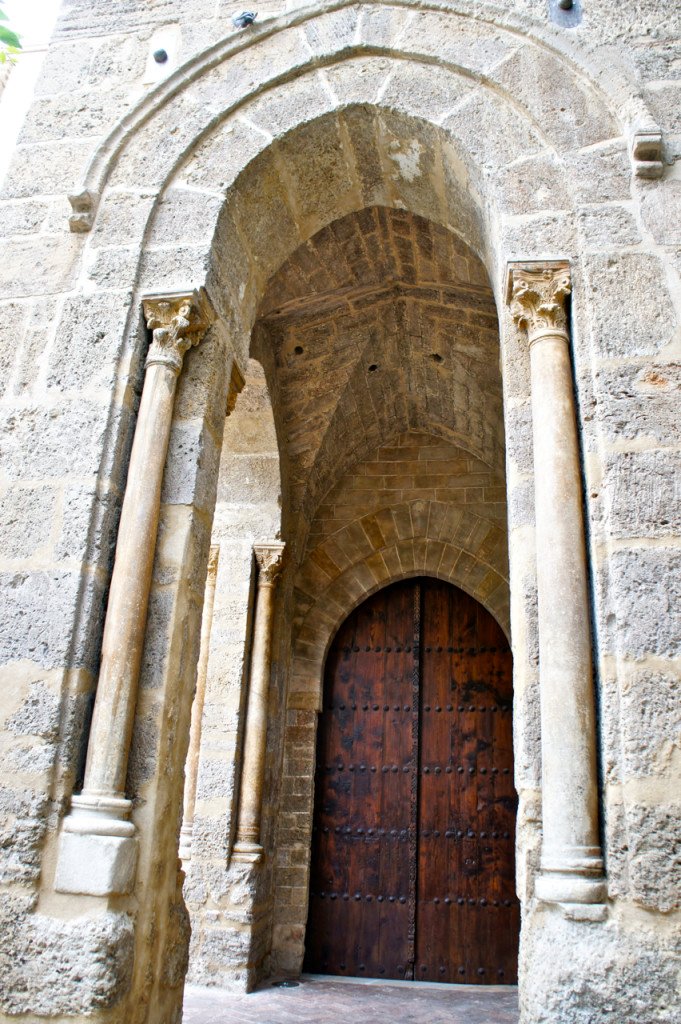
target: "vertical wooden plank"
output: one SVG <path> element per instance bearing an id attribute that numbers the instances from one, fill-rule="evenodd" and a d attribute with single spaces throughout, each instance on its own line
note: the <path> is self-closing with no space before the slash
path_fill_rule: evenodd
<path id="1" fill-rule="evenodd" d="M 385 589 L 364 603 L 342 625 L 327 658 L 323 708 L 319 726 L 309 913 L 305 970 L 353 976 L 405 978 L 409 962 L 409 835 L 412 749 L 413 584 L 408 583 Z"/>

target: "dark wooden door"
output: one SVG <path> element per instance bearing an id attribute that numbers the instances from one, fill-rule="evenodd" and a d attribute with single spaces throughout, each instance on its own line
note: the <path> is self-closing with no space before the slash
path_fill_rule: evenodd
<path id="1" fill-rule="evenodd" d="M 364 603 L 341 625 L 326 662 L 323 710 L 319 721 L 309 909 L 305 969 L 317 973 L 489 984 L 516 981 L 519 909 L 514 890 L 514 832 L 516 801 L 512 771 L 512 683 L 510 650 L 500 627 L 478 603 L 458 589 L 430 578 L 390 585 Z"/>

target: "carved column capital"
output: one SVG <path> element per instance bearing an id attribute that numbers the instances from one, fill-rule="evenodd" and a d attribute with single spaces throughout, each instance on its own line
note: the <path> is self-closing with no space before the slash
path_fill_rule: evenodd
<path id="1" fill-rule="evenodd" d="M 566 300 L 571 291 L 571 278 L 569 264 L 565 261 L 557 262 L 518 264 L 508 265 L 506 296 L 512 316 L 519 327 L 527 331 L 530 344 L 542 337 L 561 335 L 568 339 L 568 326 Z"/>
<path id="2" fill-rule="evenodd" d="M 189 348 L 198 345 L 215 319 L 215 313 L 206 291 L 202 288 L 189 294 L 181 293 L 152 296 L 143 299 L 142 304 L 147 327 L 153 332 L 153 340 L 148 353 L 146 365 L 161 364 L 169 366 L 178 376 L 181 370 L 184 356 Z"/>
<path id="3" fill-rule="evenodd" d="M 253 548 L 259 571 L 258 586 L 273 586 L 282 568 L 285 543 L 273 541 L 272 542 L 256 543 Z"/>

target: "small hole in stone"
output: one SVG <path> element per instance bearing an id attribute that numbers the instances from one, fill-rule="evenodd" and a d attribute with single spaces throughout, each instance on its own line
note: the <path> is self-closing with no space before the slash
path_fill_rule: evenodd
<path id="1" fill-rule="evenodd" d="M 368 368 L 369 372 L 375 372 L 378 368 L 377 364 L 371 364 Z"/>
<path id="2" fill-rule="evenodd" d="M 443 362 L 445 358 L 439 353 L 435 352 L 430 354 L 433 361 L 439 364 Z"/>
<path id="3" fill-rule="evenodd" d="M 297 355 L 302 355 L 304 351 L 303 347 L 299 345 L 296 345 L 294 349 L 294 353 Z"/>

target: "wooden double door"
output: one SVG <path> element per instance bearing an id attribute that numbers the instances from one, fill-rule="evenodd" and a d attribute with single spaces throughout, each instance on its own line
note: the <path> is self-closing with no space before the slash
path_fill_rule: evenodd
<path id="1" fill-rule="evenodd" d="M 519 913 L 514 883 L 514 846 L 517 799 L 513 782 L 512 731 L 512 662 L 508 643 L 498 624 L 478 602 L 451 585 L 425 577 L 389 586 L 366 601 L 342 624 L 328 656 L 318 736 L 309 908 L 305 971 L 350 976 L 488 984 L 516 983 Z"/>

